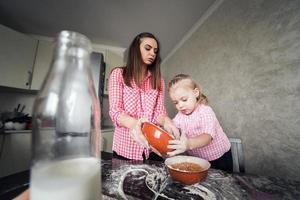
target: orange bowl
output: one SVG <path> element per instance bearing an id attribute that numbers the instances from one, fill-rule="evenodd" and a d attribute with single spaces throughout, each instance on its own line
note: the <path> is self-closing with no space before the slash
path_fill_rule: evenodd
<path id="1" fill-rule="evenodd" d="M 167 158 L 165 161 L 165 166 L 166 164 L 169 173 L 173 180 L 177 181 L 184 184 L 189 185 L 204 181 L 208 174 L 208 169 L 209 169 L 211 165 L 210 164 L 207 160 L 192 156 L 175 156 L 173 157 Z"/>
<path id="2" fill-rule="evenodd" d="M 162 156 L 166 156 L 168 154 L 166 153 L 170 151 L 173 149 L 168 149 L 167 147 L 169 143 L 169 140 L 173 140 L 175 138 L 166 131 L 152 123 L 148 122 L 144 122 L 142 125 L 142 131 L 150 145 L 159 152 Z"/>

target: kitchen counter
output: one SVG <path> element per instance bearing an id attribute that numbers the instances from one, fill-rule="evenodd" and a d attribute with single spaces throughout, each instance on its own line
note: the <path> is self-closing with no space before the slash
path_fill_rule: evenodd
<path id="1" fill-rule="evenodd" d="M 101 156 L 102 180 L 102 194 L 108 197 L 119 199 L 141 199 L 145 200 L 156 199 L 222 199 L 287 199 L 300 199 L 300 182 L 278 178 L 252 175 L 248 174 L 230 174 L 220 170 L 210 169 L 207 177 L 205 181 L 190 186 L 186 186 L 174 181 L 169 177 L 165 167 L 162 162 L 148 161 L 144 163 L 141 161 L 131 161 L 121 160 L 113 158 L 111 153 L 102 152 Z M 28 187 L 29 176 L 29 172 L 26 171 L 0 179 L 0 199 L 10 199 L 15 196 Z M 260 191 L 265 193 L 260 193 Z"/>
<path id="2" fill-rule="evenodd" d="M 0 135 L 11 134 L 17 134 L 21 133 L 22 134 L 27 133 L 31 134 L 32 132 L 32 130 L 8 130 L 0 129 Z M 114 130 L 114 127 L 112 126 L 102 126 L 101 129 L 101 133 L 109 132 Z"/>
<path id="3" fill-rule="evenodd" d="M 208 177 L 203 182 L 188 186 L 186 186 L 172 180 L 168 174 L 164 164 L 160 162 L 148 161 L 144 163 L 141 161 L 129 161 L 116 159 L 106 160 L 103 158 L 101 165 L 102 169 L 102 194 L 118 199 L 141 199 L 145 200 L 156 199 L 244 199 L 292 199 L 300 199 L 300 181 L 295 181 L 278 178 L 235 173 L 230 174 L 220 170 L 209 169 Z"/>
<path id="4" fill-rule="evenodd" d="M 5 130 L 1 129 L 0 134 L 0 135 L 11 134 L 21 134 L 19 133 L 23 134 L 27 133 L 25 134 L 31 134 L 32 132 L 32 130 Z"/>

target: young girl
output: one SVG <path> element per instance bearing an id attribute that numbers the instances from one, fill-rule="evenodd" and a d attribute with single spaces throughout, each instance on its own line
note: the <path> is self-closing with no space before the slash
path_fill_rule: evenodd
<path id="1" fill-rule="evenodd" d="M 119 67 L 112 70 L 109 80 L 109 113 L 111 118 L 115 125 L 113 141 L 113 157 L 140 160 L 149 159 L 158 159 L 155 154 L 150 154 L 149 148 L 147 148 L 147 141 L 141 131 L 141 121 L 145 118 L 149 121 L 160 125 L 170 132 L 179 135 L 179 131 L 168 116 L 164 104 L 164 82 L 161 76 L 160 65 L 160 50 L 159 43 L 153 34 L 145 32 L 136 36 L 129 47 L 128 58 L 127 63 L 125 67 Z"/>
<path id="2" fill-rule="evenodd" d="M 229 140 L 223 131 L 211 107 L 207 105 L 208 101 L 206 97 L 202 92 L 200 88 L 196 83 L 189 75 L 179 74 L 174 77 L 169 83 L 169 95 L 178 112 L 173 121 L 177 127 L 181 132 L 180 140 L 174 140 L 170 141 L 168 148 L 175 150 L 168 153 L 170 157 L 187 151 L 188 155 L 197 156 L 210 161 L 211 167 L 232 172 L 232 158 Z"/>

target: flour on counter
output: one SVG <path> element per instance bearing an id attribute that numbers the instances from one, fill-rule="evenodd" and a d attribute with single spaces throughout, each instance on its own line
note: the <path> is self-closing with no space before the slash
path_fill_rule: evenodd
<path id="1" fill-rule="evenodd" d="M 218 170 L 210 169 L 206 180 L 200 183 L 188 186 L 184 186 L 176 181 L 172 180 L 163 164 L 158 165 L 140 164 L 122 164 L 114 163 L 113 169 L 111 170 L 112 165 L 108 166 L 110 174 L 102 174 L 103 179 L 102 186 L 105 195 L 111 196 L 116 199 L 133 200 L 137 199 L 150 200 L 162 199 L 171 200 L 175 200 L 179 197 L 182 199 L 226 200 L 243 199 L 249 199 L 249 197 L 240 187 L 236 182 L 232 174 L 228 174 Z M 104 162 L 103 168 L 106 167 Z"/>
<path id="2" fill-rule="evenodd" d="M 104 195 L 102 195 L 102 200 L 117 200 L 117 199 Z"/>
<path id="3" fill-rule="evenodd" d="M 201 197 L 206 200 L 216 200 L 216 198 L 215 194 L 208 189 L 204 186 L 203 186 L 200 184 L 194 184 L 196 185 L 187 186 L 183 188 L 189 191 L 188 192 L 189 194 L 193 194 Z"/>
<path id="4" fill-rule="evenodd" d="M 125 182 L 127 178 L 130 178 L 130 182 L 134 182 L 137 183 L 133 186 L 136 187 L 146 187 L 141 184 L 146 184 L 145 181 L 146 178 L 149 177 L 148 180 L 150 180 L 151 187 L 149 188 L 154 194 L 151 195 L 155 196 L 153 195 L 158 192 L 157 191 L 160 187 L 160 185 L 161 181 L 154 181 L 157 180 L 161 180 L 166 179 L 167 176 L 165 171 L 158 167 L 153 165 L 152 166 L 146 165 L 142 164 L 144 165 L 124 165 L 112 171 L 110 175 L 108 180 L 103 183 L 102 187 L 111 195 L 116 196 L 119 200 L 119 198 L 127 200 L 128 199 L 133 199 L 135 198 L 125 194 L 124 190 L 124 186 L 125 188 L 129 181 Z M 123 183 L 126 182 L 126 184 Z"/>

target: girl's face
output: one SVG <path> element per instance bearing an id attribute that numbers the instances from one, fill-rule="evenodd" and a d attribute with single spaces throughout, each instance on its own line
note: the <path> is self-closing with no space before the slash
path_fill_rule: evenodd
<path id="1" fill-rule="evenodd" d="M 188 115 L 192 113 L 196 108 L 198 104 L 197 99 L 198 96 L 200 91 L 199 90 L 198 88 L 193 89 L 188 85 L 181 82 L 183 81 L 180 81 L 172 86 L 169 91 L 169 94 L 172 101 L 178 111 L 186 115 Z"/>
<path id="2" fill-rule="evenodd" d="M 140 49 L 140 50 L 143 62 L 147 65 L 150 65 L 155 61 L 158 50 L 158 45 L 155 39 L 151 38 L 143 38 L 142 40 L 141 38 Z"/>

